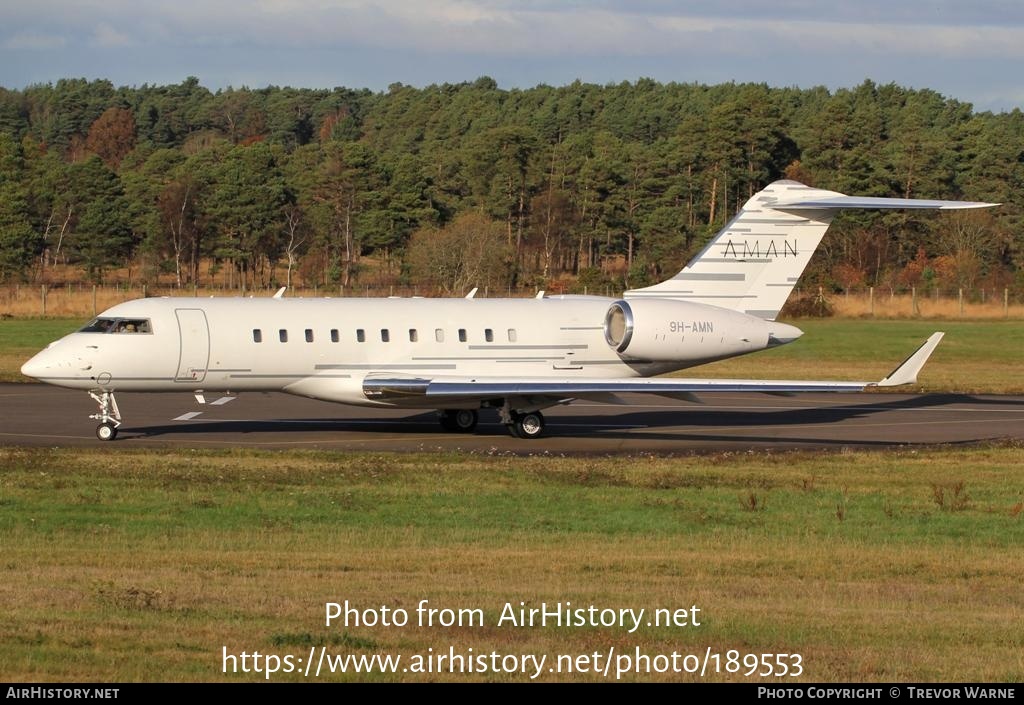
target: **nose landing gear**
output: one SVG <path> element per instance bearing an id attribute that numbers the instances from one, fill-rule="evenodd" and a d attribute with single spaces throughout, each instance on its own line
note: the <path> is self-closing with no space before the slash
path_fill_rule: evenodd
<path id="1" fill-rule="evenodd" d="M 89 395 L 99 406 L 99 413 L 91 415 L 89 418 L 101 421 L 96 429 L 96 435 L 99 440 L 104 441 L 114 440 L 117 435 L 117 430 L 121 423 L 121 416 L 113 392 L 105 391 L 89 391 Z"/>

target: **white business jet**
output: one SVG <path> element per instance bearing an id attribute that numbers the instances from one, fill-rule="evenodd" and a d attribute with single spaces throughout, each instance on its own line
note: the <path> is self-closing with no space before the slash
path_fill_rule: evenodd
<path id="1" fill-rule="evenodd" d="M 962 209 L 997 205 L 974 202 L 853 197 L 779 180 L 751 198 L 741 210 L 682 271 L 663 283 L 626 292 L 620 299 L 590 296 L 543 296 L 530 299 L 476 299 L 386 298 L 287 299 L 280 290 L 273 298 L 144 298 L 115 305 L 78 331 L 57 340 L 24 364 L 21 373 L 47 383 L 87 391 L 99 406 L 96 434 L 101 441 L 114 439 L 122 422 L 114 392 L 192 392 L 201 403 L 205 392 L 275 391 L 353 405 L 437 409 L 442 427 L 452 432 L 473 432 L 480 408 L 495 408 L 513 435 L 535 439 L 545 430 L 544 408 L 581 399 L 620 404 L 620 393 L 647 393 L 693 400 L 702 391 L 839 392 L 912 383 L 943 335 L 937 332 L 888 376 L 877 382 L 801 381 L 745 379 L 651 378 L 661 374 L 790 343 L 803 334 L 797 327 L 774 321 L 834 216 L 842 209 Z"/>

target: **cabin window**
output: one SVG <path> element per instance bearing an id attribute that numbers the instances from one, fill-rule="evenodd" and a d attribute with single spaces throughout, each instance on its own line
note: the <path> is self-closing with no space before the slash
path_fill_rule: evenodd
<path id="1" fill-rule="evenodd" d="M 381 329 L 380 333 L 381 337 L 381 341 L 386 343 L 390 341 L 390 335 L 388 329 Z"/>
<path id="2" fill-rule="evenodd" d="M 262 333 L 261 329 L 253 329 L 252 332 L 253 342 L 258 343 L 262 343 Z"/>
<path id="3" fill-rule="evenodd" d="M 415 329 L 409 329 L 409 342 L 418 342 L 418 331 Z"/>
<path id="4" fill-rule="evenodd" d="M 330 336 L 331 342 L 335 343 L 339 342 L 340 336 L 339 338 L 339 333 L 338 329 L 331 329 Z"/>
<path id="5" fill-rule="evenodd" d="M 466 342 L 467 338 L 466 329 L 459 329 L 458 332 L 458 337 L 460 342 Z"/>
<path id="6" fill-rule="evenodd" d="M 305 339 L 308 344 L 314 342 L 314 337 L 312 329 L 305 329 Z"/>
<path id="7" fill-rule="evenodd" d="M 436 342 L 440 343 L 444 343 L 444 330 L 438 327 L 435 331 L 435 338 Z"/>
<path id="8" fill-rule="evenodd" d="M 489 329 L 485 329 L 485 341 L 488 342 L 493 342 L 494 338 L 493 334 L 493 330 L 488 328 Z"/>
<path id="9" fill-rule="evenodd" d="M 361 343 L 365 342 L 365 333 L 364 329 L 356 329 L 356 337 L 357 341 Z"/>
<path id="10" fill-rule="evenodd" d="M 513 328 L 509 328 L 507 331 L 508 342 L 517 342 L 517 331 Z"/>
<path id="11" fill-rule="evenodd" d="M 288 333 L 286 329 L 279 329 L 279 339 L 281 343 L 288 343 Z"/>

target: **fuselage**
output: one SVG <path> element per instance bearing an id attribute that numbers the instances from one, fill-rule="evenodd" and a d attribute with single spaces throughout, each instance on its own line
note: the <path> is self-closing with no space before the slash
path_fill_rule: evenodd
<path id="1" fill-rule="evenodd" d="M 103 312 L 92 324 L 55 342 L 23 365 L 22 372 L 43 382 L 71 388 L 107 391 L 201 391 L 219 392 L 278 391 L 351 404 L 373 405 L 397 403 L 367 398 L 362 389 L 367 375 L 426 378 L 615 378 L 646 377 L 751 352 L 795 339 L 801 332 L 794 327 L 707 305 L 682 302 L 634 302 L 624 321 L 609 315 L 617 300 L 601 297 L 566 296 L 534 299 L 326 298 L 147 298 L 122 303 Z"/>

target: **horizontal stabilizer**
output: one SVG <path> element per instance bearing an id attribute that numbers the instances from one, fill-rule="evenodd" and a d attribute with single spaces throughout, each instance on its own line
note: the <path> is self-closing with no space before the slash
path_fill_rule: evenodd
<path id="1" fill-rule="evenodd" d="M 880 387 L 896 386 L 916 383 L 918 374 L 943 337 L 944 332 L 935 332 L 919 348 L 900 365 L 876 385 Z"/>
<path id="2" fill-rule="evenodd" d="M 915 209 L 950 210 L 994 207 L 1001 204 L 983 202 L 921 199 L 847 196 L 843 195 L 833 197 L 774 203 L 771 207 L 777 210 L 790 211 L 851 209 L 874 209 L 878 210 L 897 209 Z"/>

